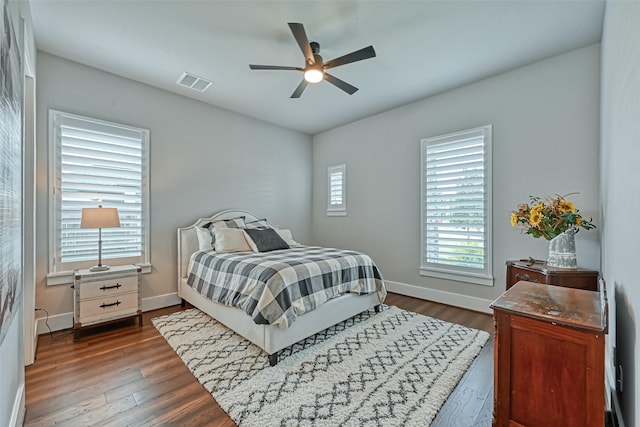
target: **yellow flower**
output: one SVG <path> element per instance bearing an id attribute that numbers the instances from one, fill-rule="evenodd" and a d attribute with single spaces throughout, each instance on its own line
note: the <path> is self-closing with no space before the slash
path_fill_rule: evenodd
<path id="1" fill-rule="evenodd" d="M 516 213 L 512 212 L 511 215 L 511 223 L 512 227 L 516 227 L 518 223 L 518 217 Z"/>
<path id="2" fill-rule="evenodd" d="M 510 220 L 512 227 L 522 227 L 522 232 L 537 238 L 543 237 L 549 241 L 562 233 L 573 229 L 576 233 L 581 228 L 588 230 L 596 228 L 591 219 L 585 219 L 580 215 L 578 210 L 574 204 L 565 199 L 566 196 L 556 195 L 556 197 L 551 197 L 547 196 L 543 198 L 535 196 L 529 196 L 530 204 L 518 204 L 518 211 L 511 211 Z"/>
<path id="3" fill-rule="evenodd" d="M 535 206 L 531 211 L 529 221 L 532 226 L 537 227 L 539 226 L 543 218 L 543 215 L 540 208 L 534 211 Z"/>
<path id="4" fill-rule="evenodd" d="M 559 204 L 559 208 L 561 212 L 565 213 L 566 212 L 571 212 L 575 210 L 577 210 L 576 209 L 575 205 L 571 202 L 563 199 L 564 200 L 560 200 Z"/>
<path id="5" fill-rule="evenodd" d="M 535 214 L 536 216 L 541 214 L 543 209 L 544 209 L 544 203 L 541 202 L 533 206 L 530 211 L 530 215 L 532 216 Z"/>

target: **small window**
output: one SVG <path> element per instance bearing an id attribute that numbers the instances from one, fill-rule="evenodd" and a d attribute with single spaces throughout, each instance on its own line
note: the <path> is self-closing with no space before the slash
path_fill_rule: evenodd
<path id="1" fill-rule="evenodd" d="M 119 209 L 120 228 L 106 228 L 102 230 L 102 258 L 116 264 L 136 263 L 144 266 L 149 264 L 148 201 L 148 130 L 50 110 L 50 169 L 52 188 L 51 213 L 50 273 L 63 272 L 94 265 L 98 257 L 98 229 L 80 229 L 82 208 L 101 206 Z"/>
<path id="2" fill-rule="evenodd" d="M 328 180 L 328 201 L 327 216 L 346 216 L 346 164 L 342 164 L 340 165 L 328 167 L 328 174 L 327 172 Z"/>
<path id="3" fill-rule="evenodd" d="M 420 272 L 422 275 L 493 286 L 491 247 L 491 125 L 446 135 L 423 139 L 421 144 L 422 154 L 422 222 L 421 245 L 422 251 Z"/>

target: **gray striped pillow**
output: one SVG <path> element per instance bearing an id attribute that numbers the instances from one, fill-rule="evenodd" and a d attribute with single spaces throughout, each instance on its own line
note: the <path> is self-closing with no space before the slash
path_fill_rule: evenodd
<path id="1" fill-rule="evenodd" d="M 213 247 L 215 247 L 215 239 L 214 228 L 246 228 L 245 220 L 245 216 L 241 216 L 233 218 L 224 220 L 220 220 L 207 223 L 202 226 L 204 228 L 208 228 L 211 234 Z"/>

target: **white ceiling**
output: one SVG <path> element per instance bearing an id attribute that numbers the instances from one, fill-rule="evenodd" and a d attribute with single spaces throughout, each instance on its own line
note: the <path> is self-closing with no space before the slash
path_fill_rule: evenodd
<path id="1" fill-rule="evenodd" d="M 301 132 L 313 134 L 561 53 L 600 41 L 604 12 L 604 0 L 402 1 L 277 1 L 215 0 L 203 1 L 31 0 L 32 16 L 38 49 L 106 71 Z M 298 71 L 250 71 L 248 64 L 304 66 L 304 58 L 289 29 L 287 22 L 303 22 L 310 41 L 318 41 L 325 61 L 372 44 L 378 54 L 375 58 L 334 68 L 332 74 L 361 89 L 351 97 L 327 82 L 309 86 L 299 100 L 288 98 L 303 77 Z M 176 81 L 184 71 L 212 80 L 213 84 L 204 94 L 178 86 Z"/>

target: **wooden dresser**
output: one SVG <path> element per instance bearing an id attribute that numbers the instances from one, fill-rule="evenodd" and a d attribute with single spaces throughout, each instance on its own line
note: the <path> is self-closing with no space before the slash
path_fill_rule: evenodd
<path id="1" fill-rule="evenodd" d="M 607 329 L 607 301 L 604 286 L 597 291 L 590 291 L 521 281 L 517 283 L 491 304 L 495 321 L 494 374 L 494 405 L 493 426 L 562 427 L 603 427 L 605 420 L 605 393 L 604 360 L 605 336 Z"/>
<path id="2" fill-rule="evenodd" d="M 512 260 L 506 262 L 507 268 L 506 289 L 508 289 L 520 280 L 538 283 L 597 291 L 599 272 L 581 268 L 571 269 L 552 267 L 547 266 L 546 262 L 541 261 L 537 261 L 533 264 L 526 260 Z"/>

